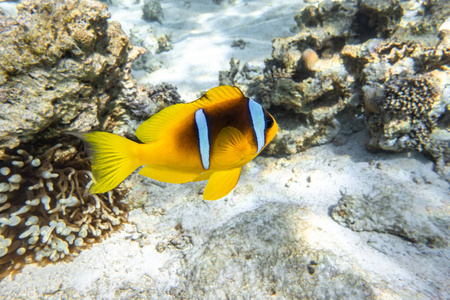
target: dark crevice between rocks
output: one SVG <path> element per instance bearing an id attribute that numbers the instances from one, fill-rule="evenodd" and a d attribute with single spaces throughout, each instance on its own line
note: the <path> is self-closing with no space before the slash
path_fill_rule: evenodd
<path id="1" fill-rule="evenodd" d="M 297 70 L 292 73 L 292 79 L 293 81 L 298 83 L 303 81 L 309 78 L 314 76 L 314 72 L 312 71 L 305 70 L 300 68 L 300 66 L 298 66 Z"/>
<path id="2" fill-rule="evenodd" d="M 280 128 L 284 130 L 292 130 L 300 126 L 308 126 L 309 122 L 307 116 L 304 114 L 292 114 L 292 112 L 281 107 L 271 107 L 270 112 L 277 122 L 279 127 Z"/>
<path id="3" fill-rule="evenodd" d="M 339 91 L 335 89 L 335 90 L 329 92 L 321 96 L 312 102 L 307 105 L 313 110 L 321 108 L 330 108 L 336 105 L 339 101 L 341 96 L 342 96 L 340 92 Z"/>
<path id="4" fill-rule="evenodd" d="M 300 127 L 306 127 L 310 126 L 311 121 L 309 120 L 307 115 L 300 113 L 294 114 L 293 115 L 291 111 L 279 106 L 273 106 L 269 109 L 271 114 L 275 119 L 279 127 L 279 132 L 280 130 L 287 131 L 293 131 Z M 275 150 L 271 147 L 268 147 L 261 152 L 260 156 L 265 157 L 275 157 L 279 158 L 286 157 L 286 153 L 289 152 L 285 149 L 279 149 Z"/>
<path id="5" fill-rule="evenodd" d="M 363 43 L 372 38 L 390 38 L 396 29 L 396 25 L 401 19 L 403 15 L 403 8 L 395 1 L 389 0 L 387 1 L 378 3 L 374 1 L 359 1 L 358 6 L 360 7 L 354 17 L 353 23 L 351 27 L 360 43 Z"/>
<path id="6" fill-rule="evenodd" d="M 346 37 L 342 36 L 333 36 L 323 41 L 320 46 L 316 51 L 318 54 L 320 58 L 328 58 L 332 56 L 332 55 L 336 53 L 340 53 L 344 46 L 346 45 L 347 41 Z"/>
<path id="7" fill-rule="evenodd" d="M 450 111 L 448 110 L 446 110 L 443 114 L 439 116 L 439 117 L 437 120 L 437 128 L 442 129 L 446 129 L 450 128 Z"/>

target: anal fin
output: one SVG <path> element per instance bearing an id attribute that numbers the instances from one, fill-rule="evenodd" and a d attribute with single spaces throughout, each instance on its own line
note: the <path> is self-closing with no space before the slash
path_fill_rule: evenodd
<path id="1" fill-rule="evenodd" d="M 203 199 L 208 200 L 216 200 L 221 198 L 225 196 L 231 192 L 231 191 L 236 185 L 239 179 L 242 167 L 227 170 L 214 172 L 210 177 L 206 187 L 203 195 Z"/>
<path id="2" fill-rule="evenodd" d="M 145 166 L 140 170 L 139 174 L 148 177 L 162 182 L 173 183 L 179 183 L 177 184 L 184 183 L 194 181 L 194 179 L 198 177 L 200 173 L 189 172 L 185 172 L 161 167 L 151 166 Z"/>
<path id="3" fill-rule="evenodd" d="M 201 174 L 192 181 L 201 181 L 208 180 L 210 177 L 214 172 L 214 171 L 213 171 L 210 170 L 206 171 Z"/>

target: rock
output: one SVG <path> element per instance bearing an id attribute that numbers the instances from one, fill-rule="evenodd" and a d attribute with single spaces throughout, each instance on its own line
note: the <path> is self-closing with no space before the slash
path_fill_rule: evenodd
<path id="1" fill-rule="evenodd" d="M 124 104 L 125 107 L 130 110 L 132 116 L 137 117 L 141 121 L 145 121 L 152 116 L 155 112 L 159 111 L 168 106 L 179 103 L 182 103 L 180 96 L 177 91 L 176 87 L 172 85 L 166 83 L 162 83 L 155 86 L 151 85 L 143 85 L 139 86 L 138 92 L 134 98 Z"/>
<path id="2" fill-rule="evenodd" d="M 162 7 L 159 1 L 157 0 L 144 0 L 144 4 L 142 8 L 143 14 L 143 19 L 147 21 L 156 21 L 161 24 L 164 18 L 164 15 Z"/>
<path id="3" fill-rule="evenodd" d="M 450 231 L 447 225 L 449 224 L 450 218 L 445 212 L 445 203 L 444 199 L 430 199 L 419 194 L 409 192 L 405 190 L 401 190 L 393 186 L 383 187 L 369 195 L 348 195 L 344 194 L 337 205 L 331 210 L 331 215 L 334 220 L 342 225 L 346 226 L 355 231 L 375 231 L 381 233 L 386 233 L 398 236 L 414 243 L 420 243 L 432 248 L 437 247 L 446 247 L 448 243 L 447 239 L 450 235 Z"/>
<path id="4" fill-rule="evenodd" d="M 108 103 L 117 98 L 125 86 L 132 90 L 134 84 L 129 74 L 131 62 L 144 51 L 133 47 L 117 22 L 107 21 L 110 16 L 106 5 L 93 1 L 35 1 L 29 0 L 17 5 L 18 14 L 15 20 L 0 14 L 1 33 L 0 58 L 0 130 L 0 146 L 12 148 L 23 142 L 28 142 L 38 134 L 40 139 L 54 138 L 67 131 L 85 131 L 103 123 L 102 116 Z"/>
<path id="5" fill-rule="evenodd" d="M 130 28 L 129 36 L 131 43 L 136 46 L 140 47 L 145 48 L 146 52 L 141 55 L 133 62 L 132 69 L 137 71 L 141 70 L 145 70 L 147 72 L 152 72 L 159 68 L 160 68 L 160 63 L 155 58 L 156 53 L 159 46 L 158 40 L 153 31 L 151 27 L 144 27 L 134 26 Z"/>
<path id="6" fill-rule="evenodd" d="M 344 258 L 325 250 L 316 249 L 308 244 L 305 233 L 308 226 L 303 209 L 295 205 L 272 203 L 263 206 L 253 211 L 244 213 L 235 217 L 211 233 L 208 241 L 195 253 L 188 253 L 179 274 L 186 279 L 170 291 L 173 296 L 184 298 L 198 297 L 203 298 L 226 298 L 230 297 L 264 299 L 273 298 L 279 299 L 300 298 L 316 299 L 333 298 L 360 298 L 375 299 L 374 290 L 360 271 L 346 262 Z"/>

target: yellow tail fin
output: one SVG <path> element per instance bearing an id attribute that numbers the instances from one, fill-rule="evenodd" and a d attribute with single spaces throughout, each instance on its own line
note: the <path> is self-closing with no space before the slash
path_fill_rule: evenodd
<path id="1" fill-rule="evenodd" d="M 89 133 L 74 134 L 82 139 L 88 144 L 88 152 L 92 167 L 92 171 L 94 178 L 94 183 L 90 189 L 90 193 L 104 193 L 114 188 L 124 180 L 128 176 L 141 165 L 137 153 L 137 149 L 140 144 L 117 135 L 105 132 L 89 132 Z"/>

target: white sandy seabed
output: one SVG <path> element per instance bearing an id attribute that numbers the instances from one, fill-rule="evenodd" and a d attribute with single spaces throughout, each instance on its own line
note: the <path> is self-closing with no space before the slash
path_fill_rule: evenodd
<path id="1" fill-rule="evenodd" d="M 218 84 L 218 71 L 229 69 L 229 62 L 232 57 L 257 66 L 264 66 L 264 59 L 270 57 L 272 46 L 272 39 L 276 37 L 286 37 L 294 34 L 289 30 L 295 27 L 294 15 L 305 5 L 300 1 L 287 0 L 281 1 L 268 0 L 258 1 L 238 1 L 233 5 L 227 4 L 227 0 L 221 5 L 214 4 L 213 0 L 195 0 L 189 1 L 178 0 L 174 1 L 161 1 L 164 17 L 162 24 L 156 22 L 148 23 L 141 18 L 142 14 L 141 4 L 132 4 L 132 0 L 126 5 L 120 0 L 117 6 L 110 7 L 112 19 L 120 22 L 126 33 L 135 32 L 144 43 L 154 47 L 154 38 L 163 35 L 170 35 L 172 42 L 173 50 L 155 55 L 154 59 L 160 68 L 151 73 L 137 72 L 132 75 L 141 83 L 147 83 L 156 84 L 162 82 L 174 84 L 178 89 L 183 99 L 190 101 L 195 99 L 202 93 Z M 233 42 L 241 39 L 247 43 L 244 49 L 230 47 Z"/>
<path id="2" fill-rule="evenodd" d="M 44 267 L 28 266 L 12 281 L 8 278 L 0 282 L 1 298 L 59 298 L 108 299 L 153 298 L 170 299 L 179 297 L 217 299 L 228 296 L 249 299 L 286 299 L 299 297 L 359 299 L 366 295 L 379 299 L 450 299 L 450 252 L 448 247 L 432 248 L 386 233 L 356 232 L 335 222 L 330 215 L 330 209 L 337 204 L 343 195 L 370 195 L 385 190 L 394 190 L 403 196 L 419 195 L 423 202 L 429 201 L 433 208 L 450 214 L 449 184 L 441 179 L 433 170 L 433 163 L 422 156 L 411 154 L 369 154 L 363 145 L 367 132 L 361 132 L 348 137 L 348 141 L 340 147 L 329 143 L 286 158 L 259 157 L 245 168 L 237 188 L 225 198 L 214 202 L 203 201 L 200 194 L 206 183 L 190 183 L 182 185 L 161 184 L 136 175 L 131 176 L 133 196 L 143 198 L 143 207 L 130 212 L 129 224 L 106 240 L 83 252 L 70 263 L 61 263 Z M 215 5 L 212 0 L 198 1 L 192 0 L 188 8 L 183 1 L 161 1 L 165 16 L 162 24 L 150 23 L 155 35 L 171 33 L 173 49 L 155 56 L 159 61 L 161 68 L 150 74 L 137 73 L 141 82 L 167 82 L 176 85 L 184 99 L 193 100 L 200 92 L 217 85 L 218 71 L 227 69 L 231 56 L 261 66 L 265 57 L 270 57 L 272 37 L 292 35 L 289 28 L 296 25 L 293 18 L 303 5 L 297 1 L 238 1 L 233 5 Z M 141 19 L 140 5 L 129 3 L 111 7 L 112 19 L 120 21 L 126 31 L 135 26 L 151 26 Z M 413 208 L 406 208 L 405 222 L 416 223 L 418 217 Z M 230 47 L 232 41 L 240 38 L 250 43 L 242 50 Z M 430 206 L 416 201 L 415 205 L 426 210 Z"/>

